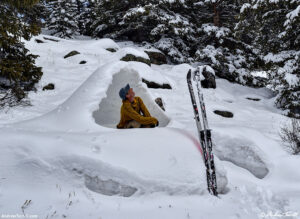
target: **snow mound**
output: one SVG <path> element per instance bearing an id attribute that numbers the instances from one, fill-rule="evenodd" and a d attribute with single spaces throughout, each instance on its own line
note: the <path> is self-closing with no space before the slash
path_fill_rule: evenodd
<path id="1" fill-rule="evenodd" d="M 113 76 L 112 82 L 108 88 L 105 99 L 104 97 L 99 105 L 99 109 L 93 112 L 93 117 L 95 118 L 95 122 L 100 125 L 107 127 L 115 127 L 118 123 L 120 119 L 120 110 L 122 102 L 119 96 L 119 92 L 120 88 L 124 87 L 128 82 L 135 92 L 137 96 L 140 96 L 147 107 L 151 115 L 155 117 L 159 120 L 161 126 L 165 126 L 169 123 L 169 119 L 164 113 L 160 107 L 153 101 L 153 99 L 147 91 L 147 89 L 143 83 L 142 85 L 142 81 L 137 71 L 132 69 L 124 68 L 121 71 Z"/>
<path id="2" fill-rule="evenodd" d="M 193 141 L 185 135 L 181 134 L 183 130 L 179 130 L 174 128 L 134 129 L 117 130 L 112 128 L 119 122 L 121 101 L 119 95 L 119 89 L 128 83 L 135 89 L 136 95 L 142 97 L 151 114 L 159 119 L 161 126 L 168 126 L 170 120 L 154 101 L 145 84 L 141 82 L 141 77 L 160 83 L 165 83 L 166 79 L 153 70 L 146 64 L 134 62 L 111 61 L 113 62 L 101 66 L 64 102 L 55 109 L 39 117 L 18 123 L 7 125 L 7 130 L 20 132 L 24 133 L 21 138 L 26 143 L 23 147 L 25 151 L 34 149 L 37 159 L 33 157 L 18 159 L 17 164 L 21 172 L 24 167 L 37 171 L 34 175 L 41 175 L 40 171 L 47 173 L 55 179 L 58 178 L 62 181 L 71 181 L 79 186 L 104 195 L 114 195 L 127 197 L 135 195 L 150 194 L 154 192 L 161 192 L 172 195 L 177 194 L 201 194 L 207 192 L 207 188 L 204 163 L 201 155 L 195 146 Z M 227 176 L 222 164 L 217 161 L 218 188 L 220 193 L 224 192 L 227 184 Z M 34 152 L 25 152 L 29 157 Z M 13 143 L 11 137 L 8 142 Z M 13 157 L 14 152 L 9 152 Z"/>
<path id="3" fill-rule="evenodd" d="M 216 154 L 221 160 L 229 161 L 240 167 L 244 168 L 250 172 L 255 176 L 260 179 L 264 178 L 269 172 L 266 162 L 264 160 L 264 154 L 254 143 L 247 139 L 233 138 L 223 137 L 222 143 L 218 144 L 214 147 Z"/>
<path id="4" fill-rule="evenodd" d="M 120 112 L 121 100 L 118 95 L 120 88 L 125 86 L 129 82 L 136 90 L 136 96 L 140 96 L 145 99 L 145 105 L 149 108 L 149 112 L 159 119 L 160 126 L 166 126 L 170 120 L 160 108 L 156 104 L 151 96 L 147 92 L 147 88 L 143 86 L 140 77 L 159 83 L 168 83 L 168 81 L 144 63 L 116 61 L 101 66 L 63 103 L 53 110 L 39 117 L 15 124 L 17 127 L 35 130 L 54 131 L 82 132 L 99 131 L 109 127 L 115 127 L 119 121 L 120 117 Z M 123 84 L 121 80 L 124 80 Z"/>
<path id="5" fill-rule="evenodd" d="M 136 49 L 137 48 L 125 47 L 117 51 L 117 53 L 115 53 L 117 57 L 122 58 L 128 54 L 129 54 L 133 55 L 137 57 L 141 57 L 147 59 L 149 59 L 149 56 L 144 51 Z"/>
<path id="6" fill-rule="evenodd" d="M 99 136 L 97 142 L 93 143 L 98 145 L 100 152 L 94 157 L 89 157 L 78 154 L 58 156 L 58 161 L 54 162 L 64 174 L 66 171 L 70 174 L 69 179 L 77 175 L 80 181 L 80 185 L 85 186 L 92 191 L 105 195 L 115 195 L 127 197 L 134 195 L 142 195 L 157 192 L 162 192 L 171 195 L 191 195 L 196 194 L 200 195 L 207 192 L 207 188 L 204 163 L 201 155 L 191 139 L 187 138 L 183 131 L 179 129 L 169 128 L 157 128 L 153 129 L 125 129 L 118 132 L 110 132 Z M 216 165 L 217 183 L 219 193 L 224 193 L 228 182 L 225 171 L 221 162 L 216 157 Z M 127 137 L 134 135 L 134 140 Z M 170 144 L 171 140 L 177 143 Z"/>
<path id="7" fill-rule="evenodd" d="M 164 193 L 170 195 L 200 195 L 207 194 L 207 188 L 204 163 L 201 155 L 191 140 L 182 134 L 182 130 L 171 128 L 157 128 L 153 129 L 127 129 L 119 131 L 101 132 L 79 135 L 75 133 L 64 133 L 54 132 L 44 133 L 29 131 L 20 133 L 16 130 L 8 130 L 1 132 L 0 136 L 4 139 L 2 144 L 11 145 L 3 150 L 4 156 L 0 156 L 7 166 L 2 172 L 3 176 L 11 180 L 4 182 L 8 191 L 14 190 L 15 186 L 9 181 L 22 182 L 22 188 L 38 189 L 43 185 L 52 187 L 58 184 L 69 184 L 78 188 L 86 188 L 92 192 L 108 196 L 121 196 L 126 197 L 147 195 L 154 193 Z M 218 189 L 221 194 L 225 190 L 227 185 L 227 177 L 222 164 L 216 159 Z"/>

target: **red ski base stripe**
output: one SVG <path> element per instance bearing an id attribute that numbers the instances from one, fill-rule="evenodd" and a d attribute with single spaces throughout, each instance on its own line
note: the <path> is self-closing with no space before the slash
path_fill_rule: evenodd
<path id="1" fill-rule="evenodd" d="M 191 140 L 194 144 L 200 153 L 201 153 L 203 159 L 203 153 L 202 148 L 200 143 L 196 138 L 186 131 L 181 129 L 175 128 L 170 128 L 170 129 L 180 133 L 181 134 L 182 134 Z"/>

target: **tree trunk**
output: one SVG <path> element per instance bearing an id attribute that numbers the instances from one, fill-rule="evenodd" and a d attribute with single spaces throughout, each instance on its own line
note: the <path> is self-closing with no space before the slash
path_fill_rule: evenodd
<path id="1" fill-rule="evenodd" d="M 219 2 L 217 2 L 213 4 L 214 11 L 213 22 L 214 20 L 214 25 L 219 27 L 220 25 L 220 13 L 218 9 Z"/>

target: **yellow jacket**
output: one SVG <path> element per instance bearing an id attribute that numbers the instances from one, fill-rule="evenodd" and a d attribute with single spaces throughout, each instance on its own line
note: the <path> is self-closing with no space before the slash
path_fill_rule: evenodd
<path id="1" fill-rule="evenodd" d="M 134 97 L 134 99 L 132 103 L 128 100 L 127 99 L 122 101 L 123 103 L 121 107 L 121 118 L 119 123 L 116 128 L 124 128 L 127 122 L 131 121 L 129 120 L 134 120 L 142 124 L 143 125 L 156 125 L 158 121 L 155 117 L 151 117 L 151 116 L 148 110 L 140 97 Z M 142 111 L 143 115 L 140 114 Z"/>

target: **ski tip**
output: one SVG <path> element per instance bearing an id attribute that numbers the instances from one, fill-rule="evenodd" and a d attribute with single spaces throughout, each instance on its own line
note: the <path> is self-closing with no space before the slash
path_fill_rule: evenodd
<path id="1" fill-rule="evenodd" d="M 191 76 L 191 70 L 190 68 L 187 74 L 187 78 L 190 78 Z"/>

